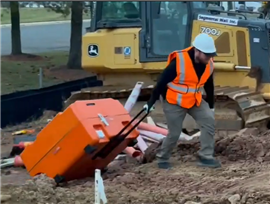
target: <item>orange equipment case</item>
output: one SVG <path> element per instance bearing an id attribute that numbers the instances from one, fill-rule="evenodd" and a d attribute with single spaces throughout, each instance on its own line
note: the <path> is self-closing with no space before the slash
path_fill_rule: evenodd
<path id="1" fill-rule="evenodd" d="M 34 176 L 43 173 L 50 177 L 55 179 L 56 183 L 93 176 L 96 169 L 104 170 L 108 164 L 130 144 L 134 144 L 139 133 L 135 128 L 148 114 L 144 115 L 134 126 L 133 123 L 145 110 L 141 110 L 132 120 L 129 114 L 118 100 L 110 99 L 77 101 L 71 105 L 63 112 L 58 114 L 38 135 L 35 142 L 31 145 L 26 147 L 21 156 L 25 166 L 31 176 Z"/>

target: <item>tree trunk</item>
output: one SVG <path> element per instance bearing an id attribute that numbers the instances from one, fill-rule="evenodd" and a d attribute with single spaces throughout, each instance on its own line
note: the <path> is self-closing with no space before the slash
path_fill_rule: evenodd
<path id="1" fill-rule="evenodd" d="M 82 45 L 82 34 L 83 14 L 83 7 L 82 2 L 73 1 L 71 7 L 71 29 L 70 46 L 69 57 L 68 61 L 67 66 L 69 69 L 80 69 L 81 67 L 81 57 L 82 53 L 81 49 Z"/>
<path id="2" fill-rule="evenodd" d="M 20 23 L 20 16 L 19 7 L 19 3 L 15 1 L 11 1 L 13 2 L 10 2 L 11 24 L 11 39 L 12 49 L 11 54 L 14 55 L 18 55 L 22 54 L 21 43 Z"/>

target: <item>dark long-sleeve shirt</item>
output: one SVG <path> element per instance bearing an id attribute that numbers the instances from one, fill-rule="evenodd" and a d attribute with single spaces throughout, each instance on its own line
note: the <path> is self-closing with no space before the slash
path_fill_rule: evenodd
<path id="1" fill-rule="evenodd" d="M 160 96 L 161 95 L 165 100 L 166 98 L 167 88 L 167 84 L 171 82 L 175 79 L 177 75 L 176 67 L 176 59 L 175 59 L 171 61 L 171 62 L 164 70 L 160 76 L 158 81 L 153 91 L 150 100 L 147 102 L 150 107 L 154 105 L 157 99 L 158 100 Z M 214 87 L 213 74 L 212 74 L 204 85 L 204 89 L 206 93 L 206 99 L 205 99 L 211 109 L 214 108 Z M 194 68 L 199 80 L 203 74 L 205 70 L 206 66 L 205 64 L 197 63 L 195 63 L 194 54 L 194 48 L 190 50 L 189 49 L 188 53 L 192 61 L 193 65 Z"/>

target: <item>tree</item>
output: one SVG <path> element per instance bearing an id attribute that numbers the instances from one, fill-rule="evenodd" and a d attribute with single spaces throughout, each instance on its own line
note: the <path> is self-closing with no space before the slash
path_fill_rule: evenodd
<path id="1" fill-rule="evenodd" d="M 10 7 L 11 25 L 11 39 L 12 49 L 11 54 L 14 55 L 18 55 L 22 54 L 21 41 L 20 23 L 20 16 L 19 5 L 18 1 L 11 1 L 10 3 Z"/>
<path id="2" fill-rule="evenodd" d="M 67 67 L 70 69 L 80 69 L 81 67 L 81 57 L 82 53 L 81 49 L 82 43 L 82 35 L 83 15 L 83 2 L 75 1 L 73 1 L 71 7 L 71 31 L 70 42 L 69 59 L 68 57 Z"/>

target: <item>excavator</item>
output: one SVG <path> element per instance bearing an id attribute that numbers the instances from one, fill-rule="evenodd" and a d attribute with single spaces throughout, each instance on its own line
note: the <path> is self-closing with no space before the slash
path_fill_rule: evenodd
<path id="1" fill-rule="evenodd" d="M 200 33 L 206 33 L 214 38 L 217 50 L 217 56 L 213 59 L 215 67 L 214 76 L 215 86 L 215 108 L 216 130 L 227 134 L 236 132 L 248 127 L 254 127 L 262 129 L 269 128 L 270 109 L 268 102 L 270 98 L 270 52 L 269 48 L 270 36 L 270 20 L 262 19 L 263 13 L 252 13 L 224 11 L 224 9 L 209 8 L 205 2 L 179 1 L 175 2 L 163 1 L 147 1 L 143 2 L 135 1 L 103 1 L 96 2 L 91 22 L 91 26 L 82 38 L 82 66 L 85 70 L 96 74 L 103 82 L 103 87 L 91 88 L 72 93 L 71 97 L 66 101 L 66 105 L 78 100 L 84 100 L 103 97 L 122 98 L 128 97 L 132 88 L 137 81 L 144 81 L 144 88 L 141 95 L 149 95 L 159 75 L 166 66 L 168 56 L 170 52 L 183 49 L 190 46 L 196 35 Z M 186 120 L 183 127 L 192 129 L 190 121 Z"/>

